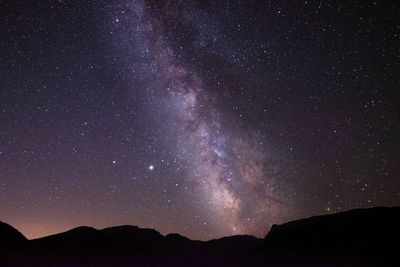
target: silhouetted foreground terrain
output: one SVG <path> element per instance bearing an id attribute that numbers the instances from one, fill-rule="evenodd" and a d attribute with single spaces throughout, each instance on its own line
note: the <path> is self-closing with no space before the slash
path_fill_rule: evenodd
<path id="1" fill-rule="evenodd" d="M 79 227 L 66 232 L 38 239 L 28 240 L 14 228 L 4 223 L 0 223 L 0 265 L 106 265 L 110 266 L 123 265 L 133 265 L 150 266 L 154 265 L 173 266 L 182 265 L 191 266 L 216 265 L 265 266 L 322 265 L 326 266 L 339 265 L 365 265 L 369 266 L 400 265 L 400 207 L 392 208 L 377 208 L 349 211 L 331 215 L 313 217 L 274 226 L 263 240 L 250 236 L 234 236 L 208 241 L 194 241 L 177 234 L 171 234 L 164 236 L 152 229 L 142 229 L 135 226 L 119 226 L 99 230 L 89 227 Z"/>

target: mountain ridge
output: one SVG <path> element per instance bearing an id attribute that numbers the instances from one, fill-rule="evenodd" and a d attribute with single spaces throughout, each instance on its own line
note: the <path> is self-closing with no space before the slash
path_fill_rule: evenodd
<path id="1" fill-rule="evenodd" d="M 177 233 L 172 233 L 164 235 L 153 229 L 141 228 L 137 226 L 125 225 L 97 229 L 87 226 L 80 226 L 64 232 L 40 238 L 28 240 L 13 227 L 5 223 L 0 223 L 0 256 L 9 264 L 17 263 L 22 264 L 27 262 L 31 263 L 72 264 L 78 263 L 82 264 L 105 265 L 112 263 L 132 265 L 145 263 L 149 265 L 165 263 L 173 265 L 185 265 L 189 264 L 200 265 L 263 265 L 267 262 L 271 265 L 302 263 L 306 265 L 310 265 L 328 262 L 339 265 L 343 263 L 383 265 L 395 259 L 396 251 L 400 249 L 399 241 L 400 237 L 400 207 L 377 207 L 368 209 L 356 209 L 334 214 L 316 216 L 289 222 L 279 225 L 274 225 L 266 236 L 262 239 L 247 235 L 229 236 L 206 241 L 192 240 Z"/>

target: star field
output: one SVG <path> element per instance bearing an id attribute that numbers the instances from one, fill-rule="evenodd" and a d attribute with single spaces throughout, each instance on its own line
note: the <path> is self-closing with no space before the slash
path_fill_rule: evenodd
<path id="1" fill-rule="evenodd" d="M 362 1 L 333 3 L 326 1 L 145 1 L 141 0 L 77 2 L 60 0 L 37 3 L 4 2 L 0 4 L 1 25 L 0 60 L 0 219 L 16 227 L 29 238 L 41 237 L 82 225 L 100 227 L 127 224 L 156 229 L 163 233 L 177 232 L 190 238 L 206 240 L 228 235 L 247 234 L 263 237 L 274 224 L 305 217 L 367 207 L 400 205 L 400 107 L 399 81 L 400 61 L 400 8 L 396 1 Z"/>

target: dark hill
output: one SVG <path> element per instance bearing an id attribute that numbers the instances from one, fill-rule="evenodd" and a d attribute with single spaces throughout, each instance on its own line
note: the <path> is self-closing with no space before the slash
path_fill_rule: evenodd
<path id="1" fill-rule="evenodd" d="M 389 265 L 397 260 L 396 256 L 400 248 L 400 208 L 375 208 L 362 210 L 353 210 L 336 214 L 308 218 L 279 225 L 274 225 L 264 240 L 249 236 L 231 236 L 204 242 L 191 240 L 178 234 L 169 234 L 165 236 L 152 229 L 142 229 L 136 226 L 124 226 L 112 227 L 99 230 L 89 227 L 79 227 L 66 232 L 28 241 L 17 230 L 6 224 L 0 224 L 0 240 L 3 245 L 0 249 L 0 265 L 76 265 L 87 265 L 126 266 L 139 265 L 196 266 L 223 265 L 227 266 L 272 265 L 286 266 L 301 265 L 305 266 L 316 265 L 373 265 Z"/>
<path id="2" fill-rule="evenodd" d="M 306 263 L 310 260 L 317 260 L 339 262 L 351 262 L 357 264 L 362 264 L 373 263 L 379 265 L 395 260 L 394 256 L 400 251 L 400 207 L 387 208 L 385 207 L 378 207 L 376 208 L 352 210 L 340 213 L 329 215 L 313 217 L 290 222 L 280 225 L 274 225 L 259 247 L 265 255 L 274 256 L 280 261 L 283 259 L 293 259 L 297 261 L 302 258 Z"/>
<path id="3" fill-rule="evenodd" d="M 124 239 L 128 242 L 135 242 L 146 248 L 151 249 L 157 249 L 162 246 L 162 241 L 163 243 L 164 236 L 157 231 L 153 229 L 148 229 L 140 228 L 136 226 L 131 226 L 125 225 L 127 226 L 121 226 L 106 228 L 100 231 L 108 235 L 118 236 L 120 239 Z"/>
<path id="4" fill-rule="evenodd" d="M 95 265 L 111 264 L 111 262 L 129 262 L 136 263 L 141 261 L 160 251 L 164 236 L 152 229 L 141 229 L 136 226 L 120 226 L 116 227 L 112 227 L 99 230 L 89 227 L 79 227 L 66 232 L 37 239 L 31 240 L 31 247 L 29 255 L 29 261 L 33 258 L 34 262 L 47 263 L 53 263 L 58 264 L 60 261 L 69 265 L 77 262 L 83 264 L 97 264 Z"/>
<path id="5" fill-rule="evenodd" d="M 20 232 L 11 226 L 5 223 L 1 222 L 0 223 L 0 250 L 10 249 L 14 249 L 19 248 L 26 245 L 28 241 Z"/>

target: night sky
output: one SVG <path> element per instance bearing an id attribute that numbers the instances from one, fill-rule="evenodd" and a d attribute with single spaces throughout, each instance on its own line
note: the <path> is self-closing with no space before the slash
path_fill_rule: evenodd
<path id="1" fill-rule="evenodd" d="M 305 217 L 344 211 L 349 209 L 400 205 L 400 7 L 396 1 L 184 1 L 0 1 L 0 220 L 11 224 L 29 238 L 40 237 L 83 225 L 99 228 L 127 224 L 156 229 L 164 234 L 177 232 L 190 238 L 203 240 L 238 234 L 251 234 L 262 238 L 272 225 Z"/>

